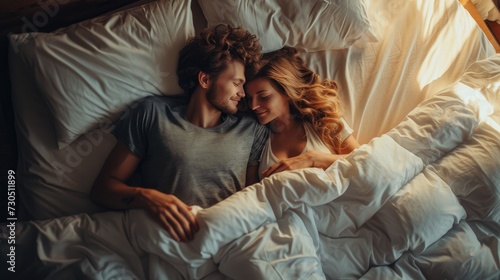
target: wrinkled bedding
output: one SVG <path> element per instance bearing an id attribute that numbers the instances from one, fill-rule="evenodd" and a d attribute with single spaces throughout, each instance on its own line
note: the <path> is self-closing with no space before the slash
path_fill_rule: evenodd
<path id="1" fill-rule="evenodd" d="M 43 276 L 49 279 L 362 279 L 498 279 L 500 266 L 500 102 L 500 54 L 472 65 L 462 78 L 421 103 L 395 128 L 363 145 L 346 158 L 338 160 L 326 170 L 310 168 L 276 174 L 207 209 L 194 208 L 201 227 L 194 240 L 187 243 L 178 243 L 142 210 L 77 215 L 54 219 L 18 223 L 16 228 L 17 266 L 27 268 L 17 273 L 30 278 Z M 6 250 L 7 228 L 1 227 L 2 250 Z"/>

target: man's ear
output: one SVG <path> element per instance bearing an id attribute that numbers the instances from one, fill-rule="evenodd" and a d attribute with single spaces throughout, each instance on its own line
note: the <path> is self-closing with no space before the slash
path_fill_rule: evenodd
<path id="1" fill-rule="evenodd" d="M 200 87 L 204 89 L 208 89 L 210 85 L 210 78 L 209 74 L 202 71 L 199 71 L 198 76 L 198 80 Z"/>

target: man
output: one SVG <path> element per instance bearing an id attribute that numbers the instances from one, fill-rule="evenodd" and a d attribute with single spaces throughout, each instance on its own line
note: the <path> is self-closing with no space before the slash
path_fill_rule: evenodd
<path id="1" fill-rule="evenodd" d="M 182 241 L 191 240 L 198 227 L 189 205 L 210 206 L 258 180 L 258 159 L 267 136 L 267 129 L 252 118 L 242 114 L 234 115 L 238 110 L 238 104 L 244 97 L 245 69 L 253 66 L 259 59 L 261 46 L 255 36 L 240 28 L 220 25 L 212 29 L 206 29 L 198 37 L 192 38 L 181 51 L 178 66 L 179 85 L 184 89 L 189 98 L 149 97 L 140 101 L 118 121 L 113 132 L 119 141 L 109 155 L 91 190 L 91 197 L 94 202 L 107 208 L 116 209 L 144 208 L 163 225 L 175 240 Z M 141 179 L 140 186 L 131 186 L 129 180 L 138 169 Z"/>

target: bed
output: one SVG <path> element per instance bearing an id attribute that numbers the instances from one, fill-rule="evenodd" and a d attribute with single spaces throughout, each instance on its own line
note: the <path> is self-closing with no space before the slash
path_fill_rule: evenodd
<path id="1" fill-rule="evenodd" d="M 96 18 L 48 33 L 23 33 L 10 36 L 9 68 L 19 157 L 17 169 L 12 174 L 20 204 L 2 225 L 0 234 L 1 260 L 12 279 L 489 279 L 500 279 L 500 57 L 464 8 L 455 0 L 279 1 L 190 1 L 160 0 L 137 2 Z M 259 37 L 265 52 L 289 45 L 302 49 L 304 60 L 322 77 L 337 81 L 345 107 L 344 116 L 361 145 L 348 158 L 338 160 L 326 170 L 311 168 L 279 173 L 263 180 L 207 209 L 194 208 L 201 228 L 193 241 L 178 244 L 142 210 L 108 211 L 90 202 L 88 192 L 107 155 L 116 142 L 110 131 L 114 122 L 135 101 L 148 95 L 182 95 L 175 73 L 177 51 L 202 28 L 222 23 L 245 26 Z"/>

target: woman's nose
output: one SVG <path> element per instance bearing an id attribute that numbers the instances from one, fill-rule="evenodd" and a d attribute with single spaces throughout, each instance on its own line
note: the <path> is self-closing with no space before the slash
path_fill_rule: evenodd
<path id="1" fill-rule="evenodd" d="M 251 107 L 251 110 L 255 110 L 259 108 L 260 106 L 256 100 L 255 99 L 251 99 L 251 105 L 250 103 Z"/>

